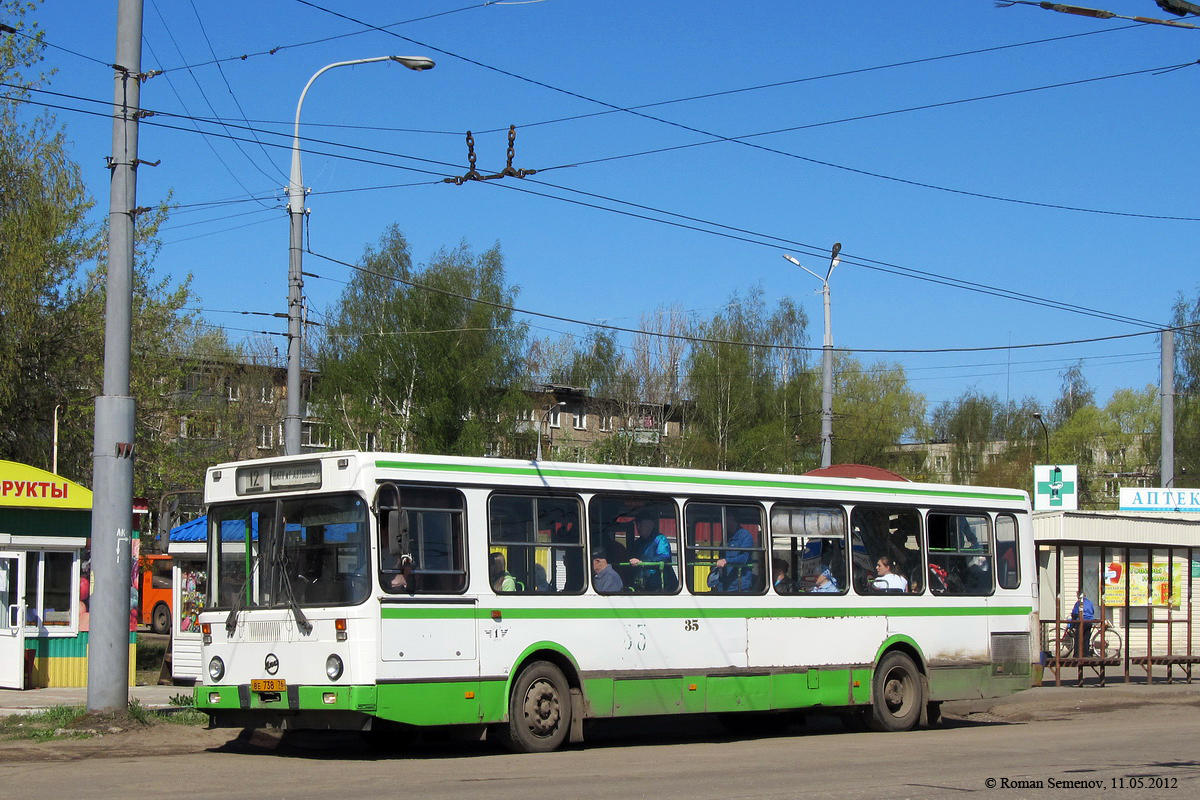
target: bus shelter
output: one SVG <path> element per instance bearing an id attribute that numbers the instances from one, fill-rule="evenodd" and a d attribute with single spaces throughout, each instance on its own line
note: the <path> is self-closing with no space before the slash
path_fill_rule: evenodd
<path id="1" fill-rule="evenodd" d="M 0 461 L 0 608 L 5 617 L 0 625 L 0 688 L 70 687 L 87 685 L 88 605 L 92 575 L 88 553 L 91 523 L 92 491 L 52 472 L 9 461 Z M 130 636 L 130 680 L 134 677 L 134 637 Z"/>
<path id="2" fill-rule="evenodd" d="M 1147 682 L 1164 673 L 1169 684 L 1178 676 L 1191 683 L 1193 668 L 1200 660 L 1200 620 L 1195 612 L 1194 592 L 1200 580 L 1200 514 L 1105 511 L 1058 511 L 1034 513 L 1034 535 L 1038 550 L 1041 639 L 1047 679 L 1059 684 L 1073 676 L 1082 683 L 1086 676 L 1096 676 L 1102 685 L 1107 677 L 1122 677 L 1127 682 L 1143 677 Z M 1072 623 L 1072 611 L 1081 593 L 1093 605 L 1095 620 Z"/>

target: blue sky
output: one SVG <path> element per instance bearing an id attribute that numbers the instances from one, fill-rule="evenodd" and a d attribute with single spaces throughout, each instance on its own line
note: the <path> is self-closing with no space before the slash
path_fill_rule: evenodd
<path id="1" fill-rule="evenodd" d="M 1195 256 L 1200 248 L 1197 160 L 1189 145 L 1200 125 L 1199 66 L 1158 71 L 1197 60 L 1200 31 L 1056 14 L 1029 6 L 996 8 L 991 0 L 916 0 L 868 5 L 794 0 L 476 3 L 466 0 L 396 2 L 145 0 L 143 69 L 165 69 L 142 86 L 142 107 L 161 112 L 140 128 L 140 157 L 161 165 L 140 169 L 138 203 L 149 206 L 171 193 L 180 207 L 167 226 L 157 270 L 177 278 L 191 273 L 206 321 L 229 328 L 285 332 L 285 320 L 222 313 L 285 311 L 288 229 L 283 196 L 296 100 L 311 75 L 329 62 L 385 55 L 429 55 L 438 67 L 420 74 L 388 62 L 331 70 L 312 85 L 303 107 L 303 159 L 312 250 L 351 263 L 393 222 L 406 233 L 418 261 L 464 240 L 479 251 L 499 242 L 522 309 L 625 326 L 662 305 L 710 315 L 734 294 L 760 284 L 767 298 L 794 297 L 810 315 L 810 344 L 821 344 L 820 283 L 780 257 L 786 251 L 823 274 L 833 242 L 843 243 L 843 261 L 831 279 L 835 345 L 855 349 L 975 348 L 1121 336 L 1165 324 L 1177 293 L 1196 297 Z M 934 354 L 859 355 L 898 361 L 932 406 L 967 389 L 1052 403 L 1064 367 L 1081 359 L 1101 402 L 1115 389 L 1158 383 L 1157 335 L 1059 347 Z M 112 95 L 116 2 L 54 0 L 36 14 L 49 42 L 46 64 L 58 70 L 43 101 L 99 114 L 57 109 L 103 216 L 106 211 L 111 122 L 103 116 Z M 509 124 L 518 126 L 514 167 L 544 170 L 531 178 L 453 186 L 439 179 L 467 171 L 465 131 L 474 131 L 479 171 L 503 169 Z M 1142 321 L 1137 324 L 984 294 L 871 268 L 888 265 Z M 316 318 L 335 301 L 351 270 L 309 255 L 305 291 Z M 1124 15 L 1164 16 L 1151 0 L 1094 0 L 1093 4 Z M 535 334 L 584 333 L 581 327 L 530 318 Z M 220 117 L 230 128 L 188 119 Z"/>

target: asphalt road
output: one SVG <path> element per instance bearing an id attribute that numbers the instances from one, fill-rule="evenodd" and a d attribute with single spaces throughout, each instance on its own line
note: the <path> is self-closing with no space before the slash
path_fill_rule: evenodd
<path id="1" fill-rule="evenodd" d="M 424 800 L 584 797 L 594 800 L 735 798 L 960 798 L 969 793 L 1002 798 L 1093 798 L 1099 794 L 1183 798 L 1200 793 L 1200 695 L 1196 691 L 1136 695 L 1104 688 L 1091 694 L 1034 691 L 988 713 L 963 713 L 936 728 L 903 734 L 847 733 L 836 718 L 815 717 L 783 736 L 732 738 L 711 718 L 678 718 L 599 723 L 590 726 L 587 745 L 545 755 L 509 755 L 484 742 L 433 742 L 395 753 L 374 753 L 347 736 L 307 736 L 283 739 L 262 733 L 228 741 L 224 733 L 204 751 L 177 755 L 145 755 L 134 752 L 60 763 L 20 761 L 0 764 L 0 797 L 70 797 L 74 799 L 125 797 L 321 798 L 418 797 Z M 1062 788 L 1052 781 L 1099 783 Z"/>

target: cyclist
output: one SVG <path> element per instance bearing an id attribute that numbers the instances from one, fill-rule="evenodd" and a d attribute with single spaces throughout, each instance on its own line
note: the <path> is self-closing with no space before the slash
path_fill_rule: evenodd
<path id="1" fill-rule="evenodd" d="M 1077 639 L 1079 628 L 1082 624 L 1082 639 L 1085 657 L 1095 656 L 1090 639 L 1095 619 L 1095 609 L 1093 604 L 1084 593 L 1080 592 L 1070 615 L 1070 622 L 1066 629 L 1066 634 L 1073 650 Z"/>

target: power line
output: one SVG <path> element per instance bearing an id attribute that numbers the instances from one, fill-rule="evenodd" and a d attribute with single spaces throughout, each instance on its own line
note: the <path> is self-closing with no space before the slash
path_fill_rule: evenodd
<path id="1" fill-rule="evenodd" d="M 205 137 L 205 142 L 221 164 L 244 192 L 251 194 L 241 179 L 225 161 L 205 135 L 197 126 L 196 131 Z M 189 75 L 199 92 L 202 99 L 212 113 L 216 115 L 216 110 L 194 72 L 189 71 Z M 182 96 L 171 79 L 167 76 L 167 82 L 195 127 L 195 120 Z M 152 3 L 152 7 L 159 16 L 168 38 L 178 52 L 182 52 L 178 44 L 158 9 L 157 4 Z M 270 180 L 271 178 L 245 151 L 238 142 L 234 140 L 234 145 L 253 167 Z M 146 46 L 150 51 L 156 62 L 162 63 L 152 45 L 146 41 Z"/>
<path id="2" fill-rule="evenodd" d="M 577 166 L 707 145 L 719 142 L 730 142 L 771 153 L 868 176 L 934 190 L 976 197 L 989 200 L 1080 212 L 1184 221 L 1200 221 L 1199 219 L 1133 214 L 1020 200 L 940 186 L 857 169 L 813 159 L 751 142 L 746 139 L 837 123 L 867 119 L 918 110 L 925 110 L 988 99 L 992 99 L 1122 77 L 1172 70 L 1199 63 L 1198 61 L 1019 90 L 865 115 L 822 123 L 779 129 L 772 131 L 729 137 L 641 112 L 631 107 L 624 107 L 518 74 L 400 34 L 305 0 L 295 0 L 301 4 L 473 65 L 514 79 L 604 107 L 611 112 L 620 112 L 709 137 L 711 141 L 693 143 L 586 161 L 563 166 Z"/>
<path id="3" fill-rule="evenodd" d="M 338 34 L 302 42 L 275 46 L 267 50 L 233 56 L 224 57 L 188 65 L 166 68 L 162 72 L 176 71 L 183 69 L 190 69 L 235 61 L 244 61 L 261 56 L 274 55 L 285 50 L 300 48 L 365 34 L 370 31 L 354 31 L 348 33 Z M 430 14 L 381 26 L 385 29 L 427 20 L 497 4 L 496 0 L 490 0 L 486 2 Z"/>
<path id="4" fill-rule="evenodd" d="M 1200 218 L 1106 210 L 1014 198 L 939 185 L 838 164 L 746 141 L 748 139 L 894 115 L 957 105 L 1085 84 L 1100 81 L 1168 71 L 1196 65 L 1199 61 L 1182 63 L 1015 90 L 871 113 L 749 134 L 728 137 L 653 117 L 649 118 L 714 138 L 706 141 L 681 144 L 575 162 L 539 170 L 582 166 L 677 151 L 721 143 L 740 144 L 777 155 L 873 178 L 922 188 L 994 201 L 1059 210 L 1093 214 L 1171 221 L 1199 222 Z"/>
<path id="5" fill-rule="evenodd" d="M 526 182 L 665 215 L 729 231 L 749 234 L 744 236 L 633 212 L 536 191 L 517 184 L 495 183 L 489 185 L 590 208 L 767 247 L 792 246 L 811 255 L 824 253 L 824 249 L 805 243 L 743 229 L 614 198 L 527 178 Z M 1025 303 L 1156 329 L 1166 327 L 1161 324 L 995 287 L 872 259 L 846 255 L 843 262 L 869 269 Z M 442 177 L 442 173 L 359 157 L 311 150 L 315 154 Z M 446 166 L 451 164 L 369 148 L 346 145 L 303 137 L 315 142 Z M 148 120 L 144 124 L 189 132 L 189 128 Z M 283 148 L 288 145 L 266 142 L 268 146 Z M 39 90 L 55 96 L 61 93 Z M 69 108 L 84 113 L 95 113 Z M 763 237 L 774 241 L 762 241 Z"/>
<path id="6" fill-rule="evenodd" d="M 726 345 L 787 351 L 820 352 L 822 347 L 744 342 L 642 330 L 528 310 L 508 304 L 478 298 L 389 275 L 307 249 L 306 252 L 320 259 L 344 266 L 358 272 L 389 280 L 414 288 L 515 313 L 588 327 L 618 332 L 684 341 L 699 344 Z M 886 348 L 834 348 L 841 353 L 914 354 L 976 352 L 991 352 L 1074 345 L 1117 340 L 1157 334 L 1161 331 L 1155 330 L 1082 339 L 1012 345 L 916 349 Z"/>
<path id="7" fill-rule="evenodd" d="M 567 202 L 613 213 L 772 248 L 788 245 L 807 251 L 806 255 L 827 255 L 824 249 L 813 245 L 755 232 L 609 197 L 531 179 L 525 179 L 527 183 L 533 183 L 675 217 L 749 235 L 745 236 L 713 230 L 682 222 L 660 219 L 646 215 L 535 191 L 516 184 L 492 183 L 487 185 Z M 1123 323 L 1140 325 L 1158 330 L 1164 325 L 1008 290 L 870 259 L 842 254 L 842 262 L 870 269 L 979 293 Z M 750 237 L 759 237 L 775 240 L 770 242 Z"/>
<path id="8" fill-rule="evenodd" d="M 241 119 L 246 123 L 249 130 L 249 124 L 246 118 L 245 112 L 232 88 L 221 64 L 217 62 L 216 67 L 237 109 Z M 215 51 L 212 46 L 208 33 L 195 5 L 195 0 L 189 0 L 189 2 L 201 33 L 211 53 L 215 56 Z M 261 142 L 258 142 L 259 147 L 267 161 L 268 164 L 274 165 Z M 275 168 L 281 177 L 285 177 L 283 171 L 276 167 Z M 213 109 L 214 115 L 217 111 Z M 254 137 L 257 142 L 257 136 Z M 193 72 L 189 69 L 189 73 Z"/>
<path id="9" fill-rule="evenodd" d="M 774 82 L 659 101 L 622 108 L 617 108 L 524 124 L 516 126 L 522 129 L 619 113 L 625 111 L 638 111 L 651 108 L 788 86 L 809 82 L 855 75 L 895 68 L 910 66 L 1040 44 L 1052 43 L 1085 36 L 1143 28 L 1143 25 L 1129 25 L 1116 28 L 1103 29 L 951 53 L 840 71 Z M 479 131 L 483 134 L 507 131 L 507 126 Z"/>

